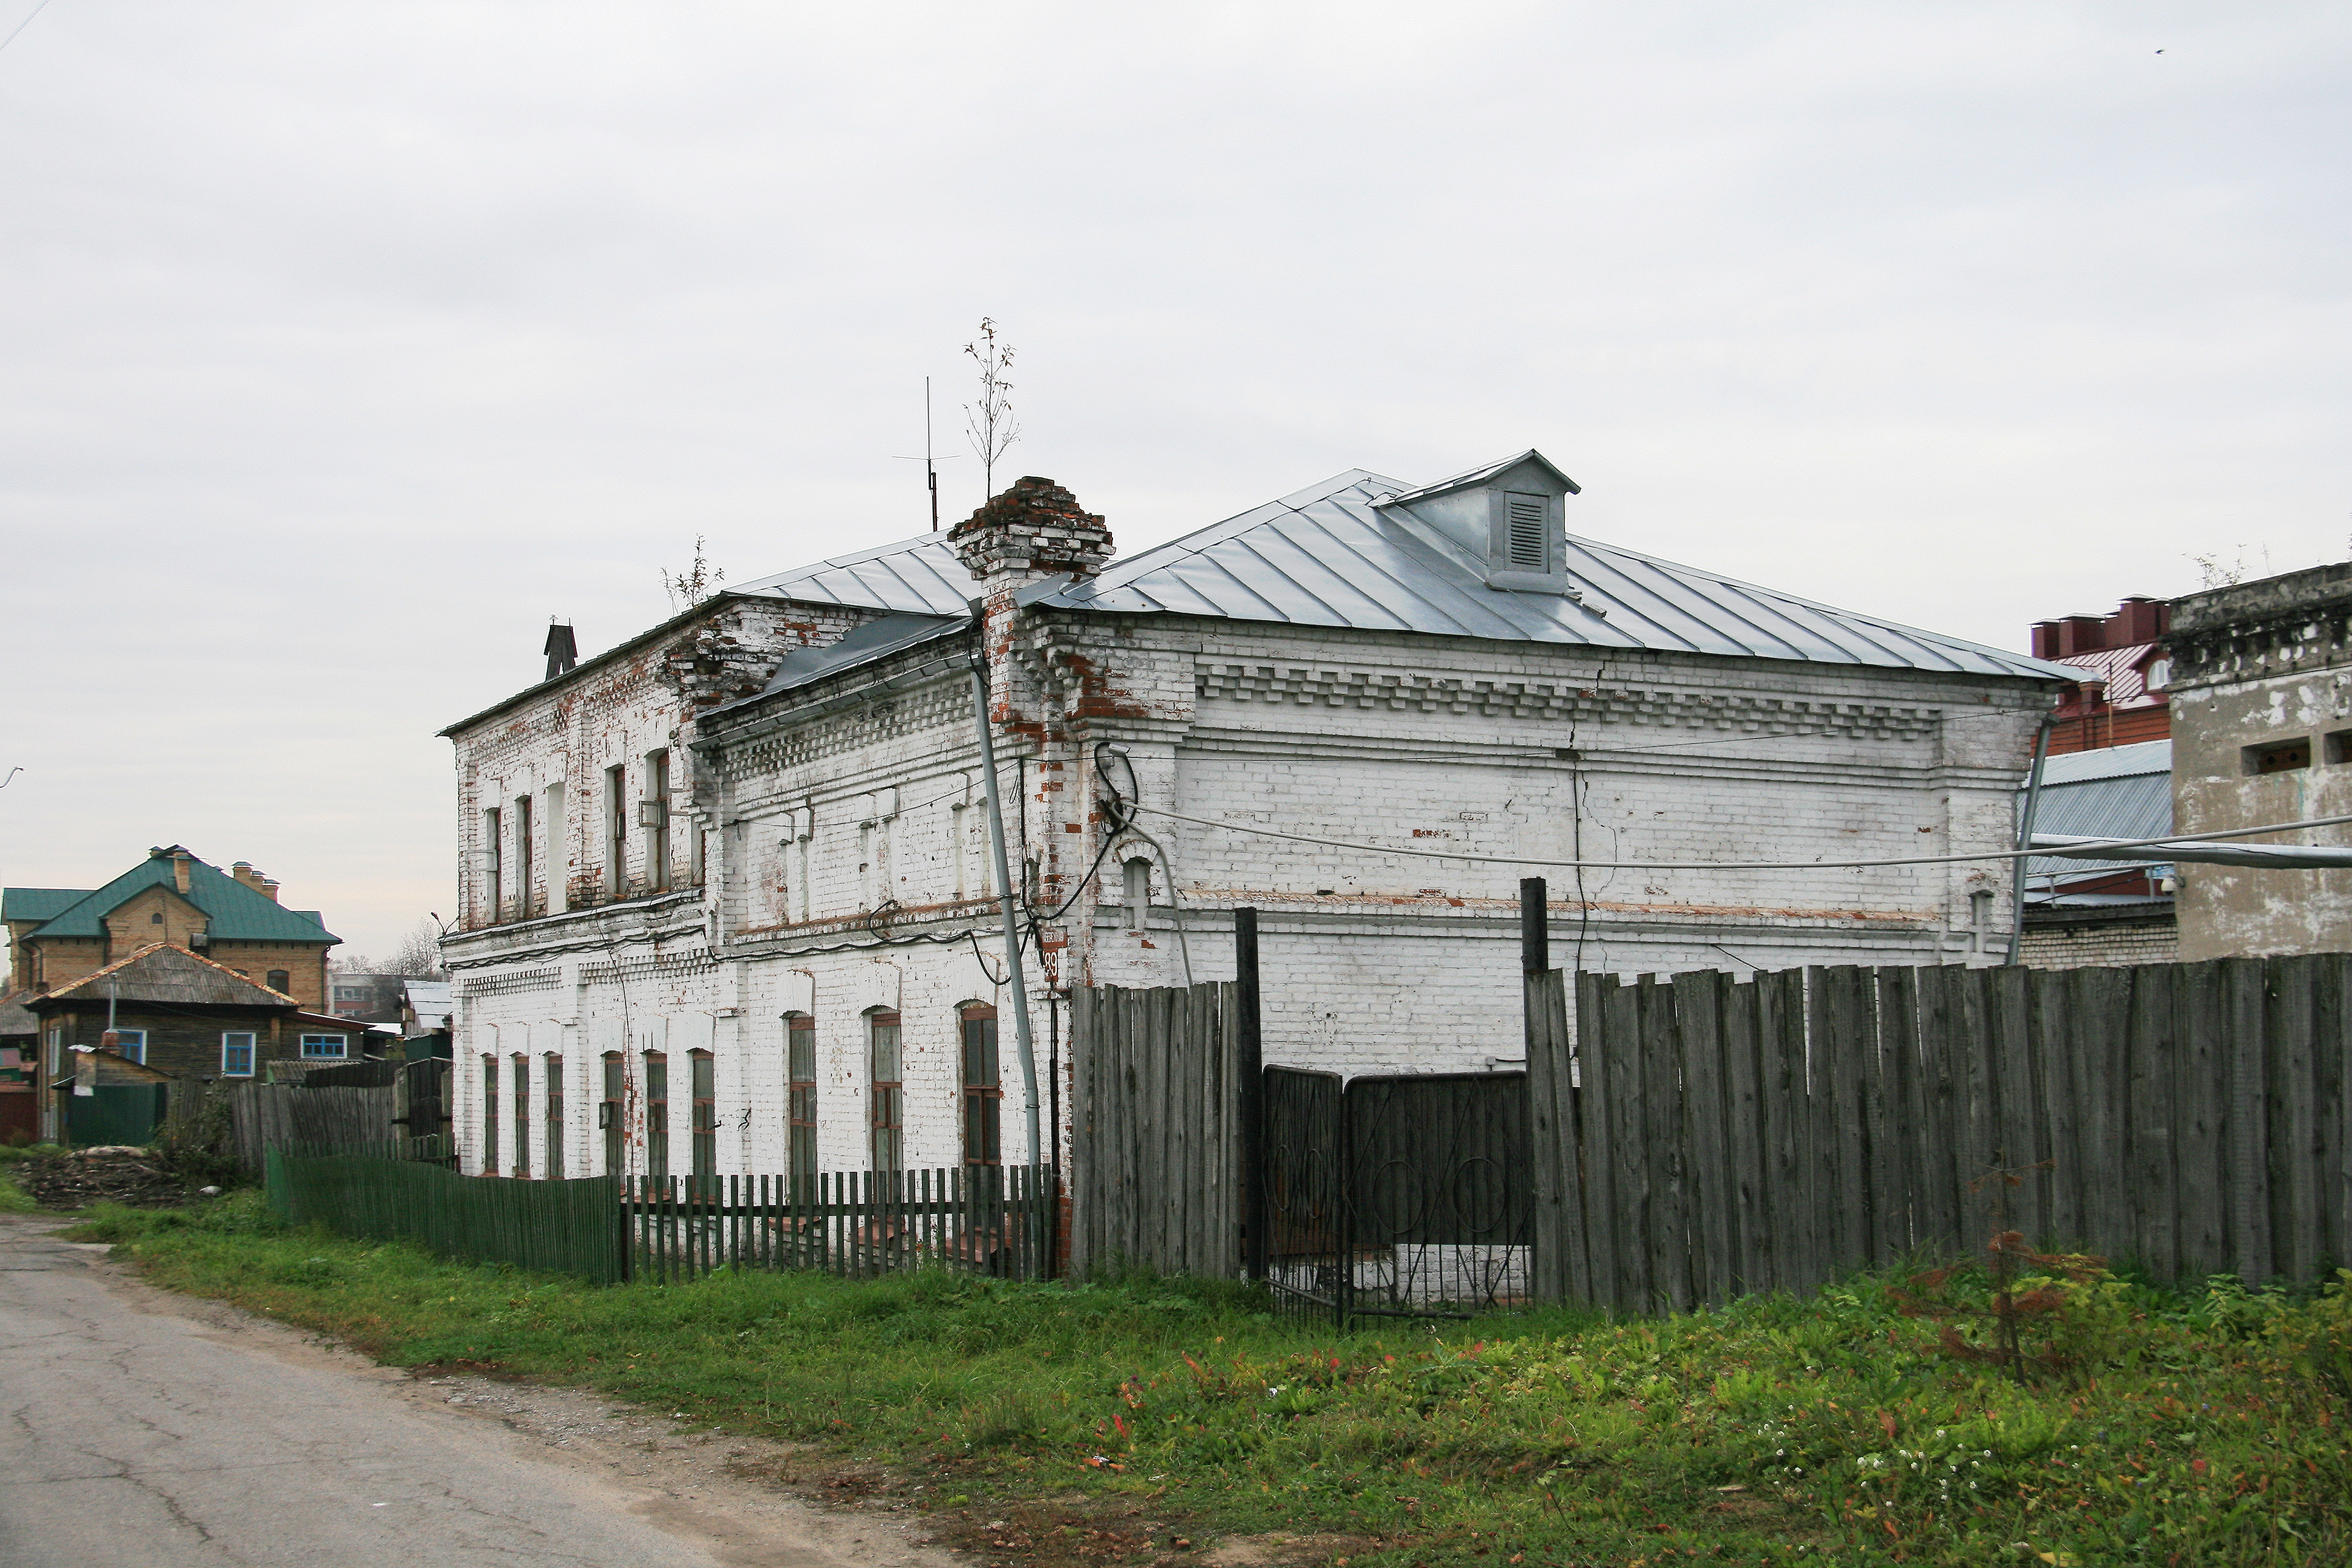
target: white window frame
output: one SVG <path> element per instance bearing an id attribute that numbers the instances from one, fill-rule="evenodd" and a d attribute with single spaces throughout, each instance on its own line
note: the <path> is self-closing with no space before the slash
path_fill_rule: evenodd
<path id="1" fill-rule="evenodd" d="M 349 1058 L 349 1036 L 341 1034 L 302 1034 L 299 1037 L 300 1058 L 305 1060 L 343 1060 Z M 332 1041 L 336 1047 L 331 1053 L 321 1051 L 314 1052 L 311 1048 L 313 1042 L 322 1042 Z"/>
<path id="2" fill-rule="evenodd" d="M 116 1028 L 118 1051 L 125 1061 L 145 1066 L 148 1040 L 148 1031 L 141 1029 Z"/>
<path id="3" fill-rule="evenodd" d="M 258 1037 L 257 1031 L 228 1031 L 222 1034 L 220 1076 L 231 1078 L 249 1078 L 257 1075 L 258 1057 Z M 246 1066 L 240 1070 L 231 1066 L 232 1041 L 244 1041 Z"/>

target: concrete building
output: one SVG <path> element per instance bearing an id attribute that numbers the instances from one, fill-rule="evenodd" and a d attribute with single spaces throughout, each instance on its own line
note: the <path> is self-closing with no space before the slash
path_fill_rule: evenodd
<path id="1" fill-rule="evenodd" d="M 1013 868 L 1024 908 L 1042 1098 L 1066 1105 L 1068 989 L 1230 978 L 1232 909 L 1262 910 L 1267 1059 L 1360 1069 L 1480 1069 L 1520 1056 L 1516 866 L 1411 853 L 1675 864 L 1549 873 L 1563 962 L 1618 972 L 1838 963 L 1983 963 L 2006 950 L 2005 862 L 1853 868 L 1837 862 L 2005 849 L 2032 732 L 2067 668 L 1906 628 L 1568 534 L 1575 483 L 1533 451 L 1423 487 L 1354 470 L 1119 563 L 1106 525 L 1050 480 L 1025 479 L 957 528 L 733 587 L 653 629 L 457 723 L 464 915 L 443 948 L 453 979 L 465 1166 L 544 1173 L 870 1169 L 1030 1159 L 1023 1137 L 989 840 L 971 670 L 984 670 Z M 1824 862 L 1798 870 L 1701 869 L 1710 860 Z"/>
<path id="2" fill-rule="evenodd" d="M 2352 562 L 2203 591 L 2176 601 L 2157 680 L 2169 694 L 2173 736 L 2174 822 L 2183 836 L 2352 812 Z M 2190 961 L 2219 957 L 2352 950 L 2352 870 L 2275 870 L 2200 864 L 2178 868 L 2180 958 Z M 2273 836 L 2271 841 L 2352 845 L 2344 827 Z"/>

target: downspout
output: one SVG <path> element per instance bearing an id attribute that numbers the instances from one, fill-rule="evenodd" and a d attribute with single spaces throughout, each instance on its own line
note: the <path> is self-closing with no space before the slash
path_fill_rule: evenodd
<path id="1" fill-rule="evenodd" d="M 2033 756 L 2016 848 L 2025 850 L 2032 845 L 2048 746 L 2054 721 L 2054 713 L 2045 713 L 2037 730 Z M 2004 966 L 2017 966 L 2021 962 L 2028 860 L 2022 854 L 2012 859 L 2012 933 Z"/>
<path id="2" fill-rule="evenodd" d="M 1023 1080 L 1023 1100 L 1030 1162 L 1045 1163 L 1033 1040 L 1022 958 L 1017 889 L 1011 878 L 988 702 L 988 678 L 983 657 L 975 657 L 970 666 L 979 750 L 985 785 L 992 852 L 999 889 L 1008 982 L 1013 992 L 1017 1052 Z"/>

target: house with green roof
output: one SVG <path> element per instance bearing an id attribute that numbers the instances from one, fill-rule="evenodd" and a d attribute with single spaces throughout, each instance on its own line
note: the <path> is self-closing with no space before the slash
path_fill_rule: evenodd
<path id="1" fill-rule="evenodd" d="M 241 860 L 224 872 L 176 845 L 152 848 L 141 863 L 97 889 L 9 888 L 0 891 L 0 922 L 7 928 L 10 945 L 10 996 L 26 999 L 57 992 L 158 942 L 184 948 L 319 1013 L 327 1012 L 326 959 L 340 939 L 325 928 L 320 911 L 289 909 L 278 900 L 278 884 Z"/>

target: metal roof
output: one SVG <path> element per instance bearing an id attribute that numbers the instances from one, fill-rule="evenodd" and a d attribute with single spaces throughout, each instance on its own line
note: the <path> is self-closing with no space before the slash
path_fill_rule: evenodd
<path id="1" fill-rule="evenodd" d="M 942 637 L 968 630 L 972 624 L 968 616 L 888 614 L 857 626 L 830 645 L 796 649 L 785 656 L 760 695 L 766 696 L 808 685 L 842 670 L 848 669 Z"/>
<path id="2" fill-rule="evenodd" d="M 964 616 L 981 588 L 941 531 L 877 547 L 754 581 L 729 585 L 731 594 L 772 595 L 800 601 L 920 615 Z"/>
<path id="3" fill-rule="evenodd" d="M 316 912 L 289 910 L 205 862 L 190 858 L 188 900 L 207 915 L 207 938 L 228 941 L 335 943 L 341 940 L 326 931 Z M 157 854 L 57 913 L 29 934 L 32 938 L 104 936 L 103 917 L 136 892 L 152 886 L 175 887 L 173 861 L 170 855 Z"/>
<path id="4" fill-rule="evenodd" d="M 2036 833 L 2127 839 L 2155 837 L 2173 831 L 2169 740 L 2055 756 L 2046 760 L 2034 825 Z M 2042 878 L 2085 873 L 2111 876 L 2118 869 L 2117 862 L 2058 857 L 2035 858 L 2027 863 L 2029 878 Z"/>
<path id="5" fill-rule="evenodd" d="M 2081 673 L 2059 665 L 1897 625 L 1570 535 L 1565 571 L 1582 596 L 1496 591 L 1486 585 L 1485 563 L 1444 535 L 1398 512 L 1376 510 L 1406 489 L 1399 482 L 1360 468 L 1108 566 L 1098 576 L 1038 598 L 1040 605 L 1075 611 L 1181 615 L 1287 624 L 2074 681 Z M 1432 489 L 1470 482 L 1458 475 Z"/>
<path id="6" fill-rule="evenodd" d="M 91 889 L 8 888 L 0 890 L 0 921 L 47 921 L 90 895 Z"/>

